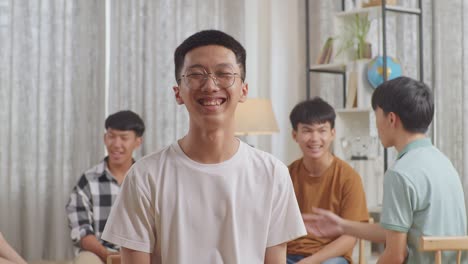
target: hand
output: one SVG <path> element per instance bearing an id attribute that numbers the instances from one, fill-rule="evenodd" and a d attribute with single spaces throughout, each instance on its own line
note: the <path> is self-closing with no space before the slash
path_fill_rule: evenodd
<path id="1" fill-rule="evenodd" d="M 310 233 L 318 237 L 323 237 L 332 238 L 337 237 L 343 235 L 344 231 L 343 226 L 344 220 L 332 212 L 330 211 L 318 208 L 312 208 L 313 214 L 302 214 L 303 219 L 308 233 Z"/>

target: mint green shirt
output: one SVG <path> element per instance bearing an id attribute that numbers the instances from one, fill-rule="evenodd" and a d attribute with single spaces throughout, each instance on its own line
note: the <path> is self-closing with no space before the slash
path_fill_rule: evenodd
<path id="1" fill-rule="evenodd" d="M 426 138 L 413 141 L 406 146 L 399 154 L 396 162 L 384 175 L 384 189 L 382 211 L 380 224 L 384 229 L 407 233 L 408 257 L 406 263 L 434 263 L 434 253 L 423 253 L 418 251 L 420 236 L 465 236 L 467 232 L 467 225 L 464 195 L 459 175 L 448 158 L 431 144 L 430 140 Z M 455 263 L 456 253 L 445 253 L 442 260 L 443 263 Z M 466 258 L 463 263 L 467 263 Z"/>

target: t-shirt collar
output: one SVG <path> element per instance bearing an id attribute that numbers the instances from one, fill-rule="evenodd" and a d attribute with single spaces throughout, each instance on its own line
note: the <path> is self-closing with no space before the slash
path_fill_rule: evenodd
<path id="1" fill-rule="evenodd" d="M 430 139 L 428 138 L 421 138 L 423 139 L 418 139 L 411 142 L 405 146 L 403 150 L 399 153 L 397 159 L 399 159 L 411 150 L 423 147 L 431 146 L 432 144 Z"/>

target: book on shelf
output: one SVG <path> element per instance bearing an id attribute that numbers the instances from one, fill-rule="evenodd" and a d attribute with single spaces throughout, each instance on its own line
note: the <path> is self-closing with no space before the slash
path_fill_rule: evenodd
<path id="1" fill-rule="evenodd" d="M 345 107 L 348 108 L 352 108 L 357 107 L 357 85 L 358 87 L 357 79 L 357 75 L 358 75 L 356 71 L 350 71 L 348 77 L 348 86 L 347 84 L 348 89 L 346 99 L 346 103 Z"/>
<path id="2" fill-rule="evenodd" d="M 333 52 L 333 38 L 331 37 L 329 37 L 326 41 L 319 54 L 318 61 L 317 59 L 317 64 L 326 64 L 330 63 L 332 54 Z"/>

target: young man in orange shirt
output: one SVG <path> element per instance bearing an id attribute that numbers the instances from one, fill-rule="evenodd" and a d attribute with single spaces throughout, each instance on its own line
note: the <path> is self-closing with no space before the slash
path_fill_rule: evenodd
<path id="1" fill-rule="evenodd" d="M 293 129 L 292 133 L 293 139 L 297 142 L 304 156 L 289 165 L 289 169 L 300 209 L 302 214 L 311 213 L 313 207 L 323 208 L 334 212 L 343 218 L 358 221 L 368 221 L 368 214 L 365 196 L 360 176 L 351 166 L 331 153 L 330 147 L 335 137 L 335 130 L 334 126 L 336 114 L 333 107 L 319 97 L 299 103 L 295 106 L 290 115 L 290 119 Z M 344 235 L 330 239 L 326 238 L 319 238 L 310 234 L 304 237 L 295 240 L 288 243 L 287 256 L 287 263 L 312 263 L 343 264 L 352 262 L 351 258 L 352 250 L 356 242 L 355 237 Z"/>

